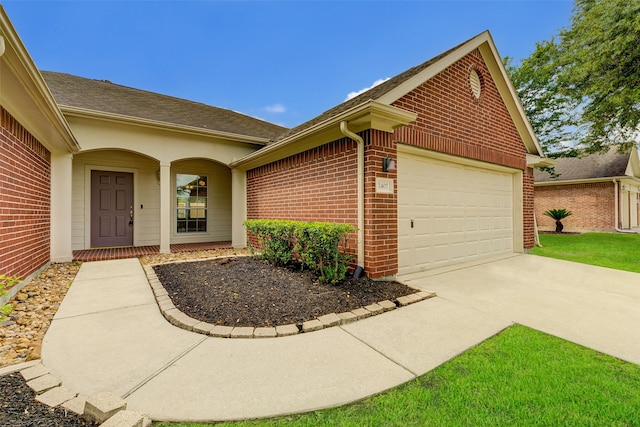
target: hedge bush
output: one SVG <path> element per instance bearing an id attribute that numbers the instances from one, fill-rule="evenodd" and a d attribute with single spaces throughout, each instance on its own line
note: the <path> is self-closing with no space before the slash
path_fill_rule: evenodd
<path id="1" fill-rule="evenodd" d="M 258 244 L 261 248 L 261 257 L 273 265 L 285 265 L 292 260 L 293 253 L 295 246 L 295 238 L 294 229 L 296 222 L 292 221 L 272 220 L 248 220 L 243 223 L 248 231 L 255 235 L 258 240 Z M 249 247 L 253 250 L 252 246 Z"/>
<path id="2" fill-rule="evenodd" d="M 244 224 L 249 232 L 255 235 L 262 250 L 261 257 L 274 265 L 284 265 L 293 260 L 298 260 L 317 274 L 321 281 L 335 283 L 345 277 L 351 258 L 347 252 L 348 234 L 356 230 L 353 225 L 324 222 L 310 222 L 279 220 L 247 220 Z"/>

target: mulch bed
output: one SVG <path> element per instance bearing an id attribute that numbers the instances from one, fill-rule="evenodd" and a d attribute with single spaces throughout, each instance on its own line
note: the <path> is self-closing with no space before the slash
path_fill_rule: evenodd
<path id="1" fill-rule="evenodd" d="M 162 264 L 154 266 L 155 273 L 167 291 L 173 303 L 178 309 L 192 318 L 212 324 L 229 326 L 270 327 L 289 324 L 299 324 L 325 314 L 347 312 L 374 303 L 386 300 L 393 301 L 399 297 L 414 293 L 415 289 L 394 281 L 375 281 L 363 276 L 358 279 L 348 278 L 335 285 L 320 282 L 310 271 L 301 271 L 299 264 L 285 267 L 274 267 L 254 257 L 241 256 L 193 262 Z"/>
<path id="2" fill-rule="evenodd" d="M 94 425 L 84 422 L 80 416 L 72 412 L 59 408 L 52 408 L 35 400 L 36 395 L 31 388 L 27 386 L 22 376 L 18 373 L 14 373 L 3 376 L 0 376 L 0 426 L 23 427 L 76 427 Z"/>

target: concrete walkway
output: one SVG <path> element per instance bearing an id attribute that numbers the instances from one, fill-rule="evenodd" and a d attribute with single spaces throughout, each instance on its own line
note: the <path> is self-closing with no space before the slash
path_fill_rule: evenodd
<path id="1" fill-rule="evenodd" d="M 428 277 L 407 277 L 412 285 L 439 293 L 437 297 L 351 324 L 293 336 L 267 339 L 229 339 L 208 337 L 173 327 L 161 316 L 141 266 L 136 259 L 84 263 L 44 338 L 42 360 L 51 373 L 61 379 L 64 386 L 85 395 L 108 391 L 125 398 L 129 409 L 147 414 L 154 420 L 179 421 L 212 421 L 264 417 L 308 411 L 345 404 L 377 393 L 421 375 L 500 331 L 516 321 L 592 347 L 640 364 L 640 275 L 531 256 L 517 257 Z"/>

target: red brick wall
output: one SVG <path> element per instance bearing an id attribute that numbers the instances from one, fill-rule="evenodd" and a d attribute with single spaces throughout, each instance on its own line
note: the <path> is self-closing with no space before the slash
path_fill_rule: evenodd
<path id="1" fill-rule="evenodd" d="M 357 144 L 349 139 L 341 139 L 303 153 L 251 170 L 247 172 L 247 215 L 249 219 L 268 218 L 346 223 L 357 226 Z M 370 277 L 381 277 L 397 273 L 397 195 L 375 194 L 375 176 L 395 178 L 395 172 L 382 173 L 382 157 L 396 158 L 396 146 L 392 139 L 392 134 L 368 130 L 360 133 L 365 142 L 365 272 Z M 357 256 L 357 236 L 354 232 L 349 243 L 351 253 Z"/>
<path id="2" fill-rule="evenodd" d="M 4 109 L 0 106 L 0 261 L 0 273 L 10 276 L 17 275 L 23 278 L 34 272 L 49 261 L 50 225 L 50 152 Z"/>
<path id="3" fill-rule="evenodd" d="M 341 139 L 297 155 L 286 158 L 258 168 L 247 171 L 247 218 L 252 219 L 283 219 L 307 221 L 321 221 L 347 223 L 357 226 L 357 144 L 349 139 Z M 357 238 L 355 232 L 349 243 L 351 253 L 355 254 L 357 250 Z"/>
<path id="4" fill-rule="evenodd" d="M 365 141 L 365 260 L 365 271 L 369 277 L 382 277 L 396 274 L 398 269 L 398 236 L 397 225 L 398 221 L 397 202 L 397 187 L 393 194 L 380 194 L 375 192 L 375 177 L 388 178 L 394 179 L 394 185 L 397 185 L 397 172 L 382 172 L 382 158 L 390 157 L 397 161 L 397 146 L 394 142 L 392 134 L 376 130 L 370 130 L 362 134 Z"/>
<path id="5" fill-rule="evenodd" d="M 355 142 L 347 139 L 341 139 L 303 153 L 251 170 L 247 171 L 247 215 L 249 219 L 263 218 L 311 221 L 330 221 L 357 225 L 357 147 Z"/>
<path id="6" fill-rule="evenodd" d="M 394 106 L 419 113 L 416 122 L 395 131 L 394 137 L 396 141 L 435 151 L 487 162 L 523 170 L 523 186 L 525 197 L 531 193 L 531 183 L 526 170 L 526 149 L 493 81 L 479 51 L 475 50 L 411 92 L 394 102 Z M 527 220 L 532 221 L 532 204 L 525 199 L 524 210 L 525 223 L 523 240 L 526 248 L 533 247 L 533 227 Z M 481 96 L 478 100 L 472 94 L 469 83 L 469 73 L 472 68 L 481 76 L 482 86 Z"/>
<path id="7" fill-rule="evenodd" d="M 397 274 L 398 263 L 397 206 L 397 190 L 391 195 L 375 193 L 375 177 L 392 178 L 397 186 L 397 173 L 382 173 L 382 157 L 390 157 L 397 161 L 397 141 L 432 150 L 506 166 L 523 170 L 524 208 L 524 247 L 533 247 L 533 180 L 530 169 L 526 169 L 526 150 L 479 53 L 475 51 L 394 103 L 398 107 L 419 113 L 416 123 L 397 130 L 392 134 L 374 130 L 359 133 L 365 141 L 365 271 L 371 278 Z M 247 172 L 247 186 L 248 218 L 269 218 L 345 222 L 357 225 L 357 144 L 347 139 L 342 139 L 309 151 Z M 479 100 L 474 98 L 469 87 L 469 71 L 473 68 L 483 76 L 483 91 Z M 355 240 L 352 240 L 354 254 L 356 250 Z"/>
<path id="8" fill-rule="evenodd" d="M 611 230 L 615 228 L 615 207 L 614 186 L 613 182 L 599 183 L 578 184 L 555 186 L 539 186 L 535 188 L 535 212 L 538 225 L 542 230 L 549 229 L 555 230 L 555 221 L 543 214 L 544 210 L 568 208 L 574 214 L 562 221 L 566 229 L 579 228 Z"/>
<path id="9" fill-rule="evenodd" d="M 523 244 L 524 248 L 529 249 L 535 247 L 535 222 L 534 224 L 535 206 L 534 179 L 534 173 L 532 168 L 527 168 L 523 175 Z"/>

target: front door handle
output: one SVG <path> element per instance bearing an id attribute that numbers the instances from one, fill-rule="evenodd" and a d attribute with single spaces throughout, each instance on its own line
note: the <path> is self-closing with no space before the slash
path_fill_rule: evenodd
<path id="1" fill-rule="evenodd" d="M 132 206 L 130 206 L 130 218 L 129 225 L 132 226 L 133 224 L 133 220 L 134 216 Z"/>

